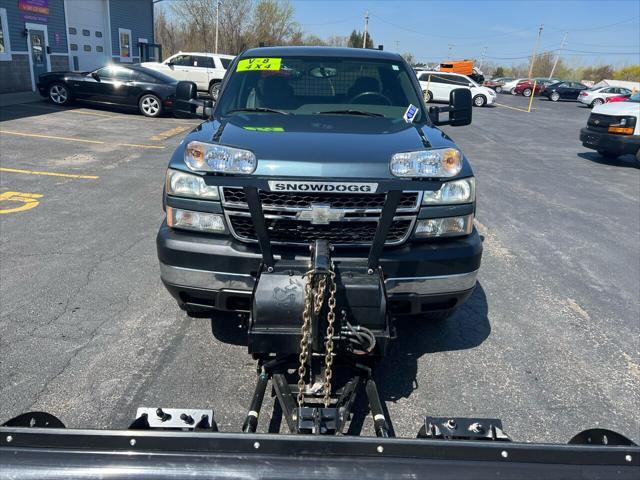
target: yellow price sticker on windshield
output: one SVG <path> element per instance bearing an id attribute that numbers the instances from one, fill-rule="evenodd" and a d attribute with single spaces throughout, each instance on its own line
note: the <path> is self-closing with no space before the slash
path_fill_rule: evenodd
<path id="1" fill-rule="evenodd" d="M 259 70 L 270 71 L 276 71 L 280 70 L 281 64 L 281 58 L 247 58 L 239 61 L 236 68 L 236 72 L 247 71 L 255 71 Z"/>

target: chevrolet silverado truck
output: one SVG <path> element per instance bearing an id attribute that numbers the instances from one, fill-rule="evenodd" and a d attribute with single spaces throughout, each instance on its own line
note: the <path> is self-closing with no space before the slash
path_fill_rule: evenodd
<path id="1" fill-rule="evenodd" d="M 187 135 L 173 154 L 167 171 L 163 201 L 166 215 L 156 239 L 162 282 L 184 311 L 198 315 L 220 311 L 248 312 L 262 258 L 243 184 L 250 175 L 264 180 L 259 196 L 274 257 L 297 261 L 309 257 L 309 244 L 318 238 L 330 241 L 334 263 L 366 261 L 387 195 L 379 187 L 385 182 L 401 180 L 406 184 L 387 235 L 380 261 L 391 312 L 395 315 L 417 315 L 440 320 L 452 314 L 474 291 L 483 247 L 473 222 L 476 208 L 476 182 L 470 163 L 452 139 L 435 125 L 465 125 L 471 122 L 471 98 L 467 90 L 454 90 L 449 105 L 426 109 L 417 77 L 400 55 L 376 50 L 321 47 L 266 47 L 247 50 L 233 60 L 224 79 L 218 101 L 203 108 L 207 120 Z M 198 102 L 194 83 L 180 81 L 176 95 L 176 104 Z M 439 120 L 439 113 L 449 113 L 449 120 Z"/>
<path id="2" fill-rule="evenodd" d="M 603 104 L 594 107 L 588 119 L 587 126 L 580 131 L 580 139 L 584 147 L 595 150 L 604 157 L 614 159 L 621 155 L 630 154 L 635 155 L 638 162 L 640 162 L 640 93 L 635 93 L 626 101 Z"/>

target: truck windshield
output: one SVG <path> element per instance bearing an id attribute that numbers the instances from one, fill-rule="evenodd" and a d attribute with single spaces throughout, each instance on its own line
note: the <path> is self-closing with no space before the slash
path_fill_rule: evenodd
<path id="1" fill-rule="evenodd" d="M 302 115 L 354 115 L 365 119 L 369 116 L 383 116 L 389 118 L 401 118 L 410 104 L 420 107 L 419 94 L 411 80 L 412 71 L 407 70 L 403 62 L 390 60 L 369 60 L 350 58 L 315 57 L 293 57 L 242 59 L 235 66 L 216 108 L 216 115 L 225 115 L 257 110 L 264 114 L 283 113 Z M 418 112 L 415 121 L 419 122 L 426 118 L 423 112 Z M 254 62 L 262 62 L 263 68 Z"/>

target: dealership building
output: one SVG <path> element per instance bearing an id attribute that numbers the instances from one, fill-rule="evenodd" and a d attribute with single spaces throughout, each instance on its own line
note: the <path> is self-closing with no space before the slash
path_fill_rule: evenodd
<path id="1" fill-rule="evenodd" d="M 38 75 L 45 72 L 66 70 L 89 71 L 109 63 L 134 63 L 150 60 L 159 60 L 160 48 L 154 43 L 153 0 L 0 0 L 0 93 L 35 90 Z"/>

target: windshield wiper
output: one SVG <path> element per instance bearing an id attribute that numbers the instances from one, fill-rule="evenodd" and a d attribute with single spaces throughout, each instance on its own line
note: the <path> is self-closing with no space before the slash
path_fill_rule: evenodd
<path id="1" fill-rule="evenodd" d="M 344 110 L 338 110 L 326 111 L 314 112 L 314 114 L 339 114 L 354 115 L 358 115 L 378 117 L 384 117 L 383 114 L 366 111 L 358 110 L 346 109 Z"/>
<path id="2" fill-rule="evenodd" d="M 275 113 L 283 115 L 288 115 L 291 113 L 280 110 L 263 107 L 256 107 L 254 108 L 242 108 L 230 110 L 225 113 L 225 115 L 238 112 L 258 112 Z"/>

